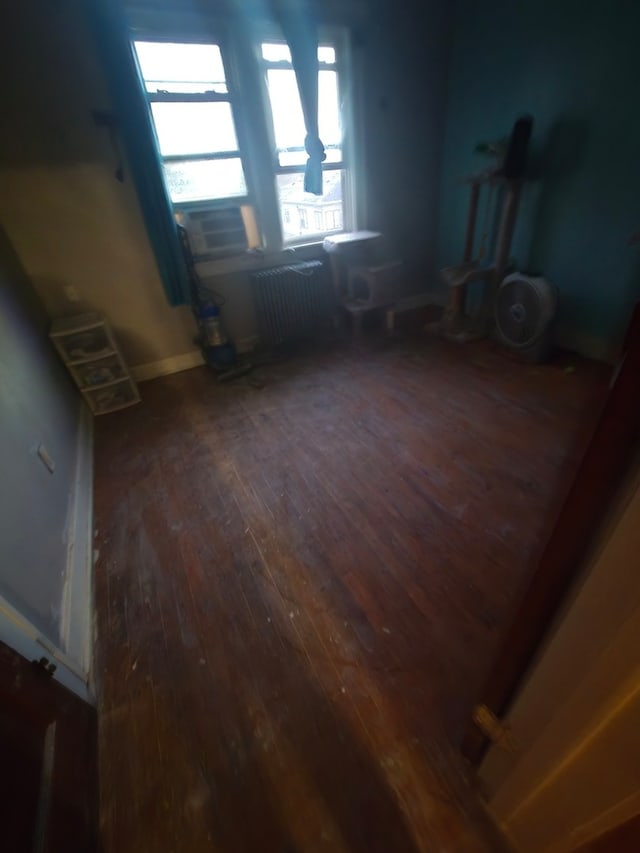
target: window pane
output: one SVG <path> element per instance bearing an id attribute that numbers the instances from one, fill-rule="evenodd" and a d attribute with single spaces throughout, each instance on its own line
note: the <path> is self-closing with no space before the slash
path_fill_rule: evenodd
<path id="1" fill-rule="evenodd" d="M 293 70 L 276 70 L 270 69 L 267 73 L 267 80 L 274 125 L 276 148 L 281 149 L 303 145 L 306 132 L 295 76 Z"/>
<path id="2" fill-rule="evenodd" d="M 319 96 L 319 126 L 321 139 L 327 144 L 334 144 L 341 143 L 342 137 L 338 91 L 338 76 L 336 71 L 322 70 L 318 74 Z"/>
<path id="3" fill-rule="evenodd" d="M 344 226 L 342 182 L 344 174 L 342 170 L 328 170 L 323 173 L 323 196 L 319 197 L 303 192 L 303 174 L 285 175 L 277 175 L 277 187 L 280 206 L 284 239 L 288 241 L 307 236 L 314 236 L 343 230 Z"/>
<path id="4" fill-rule="evenodd" d="M 273 118 L 276 146 L 277 150 L 302 148 L 306 134 L 301 104 L 294 72 L 288 69 L 268 69 L 267 80 Z M 319 126 L 320 136 L 325 145 L 340 146 L 342 141 L 338 95 L 337 72 L 325 70 L 319 72 Z M 300 151 L 297 158 L 280 157 L 280 165 L 297 165 L 306 163 L 306 155 Z M 327 150 L 327 161 L 341 162 L 341 153 L 330 156 Z"/>
<path id="5" fill-rule="evenodd" d="M 172 202 L 190 202 L 246 195 L 246 184 L 240 158 L 226 158 L 218 160 L 202 160 L 164 163 L 164 171 Z"/>
<path id="6" fill-rule="evenodd" d="M 135 47 L 140 67 L 148 92 L 164 91 L 193 93 L 213 90 L 219 93 L 227 93 L 227 88 L 220 49 L 216 44 L 187 44 L 135 41 Z"/>
<path id="7" fill-rule="evenodd" d="M 336 60 L 335 52 L 335 48 L 328 46 L 318 46 L 318 57 L 319 61 L 324 63 L 335 64 Z"/>
<path id="8" fill-rule="evenodd" d="M 284 43 L 262 43 L 262 55 L 265 60 L 271 62 L 280 62 L 282 61 L 291 63 L 291 54 L 288 45 Z M 335 48 L 328 46 L 318 46 L 318 59 L 320 62 L 334 64 L 336 60 L 335 55 Z"/>
<path id="9" fill-rule="evenodd" d="M 262 43 L 262 55 L 265 60 L 273 62 L 284 61 L 291 63 L 291 54 L 288 45 L 283 43 Z"/>
<path id="10" fill-rule="evenodd" d="M 177 102 L 152 102 L 151 108 L 159 144 L 160 151 L 163 156 L 201 154 L 238 150 L 238 144 L 234 126 L 230 104 L 226 102 L 203 102 L 197 103 Z"/>

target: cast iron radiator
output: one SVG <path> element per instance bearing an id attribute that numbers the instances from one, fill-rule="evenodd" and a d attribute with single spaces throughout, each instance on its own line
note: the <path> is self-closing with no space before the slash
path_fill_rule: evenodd
<path id="1" fill-rule="evenodd" d="M 252 274 L 251 282 L 261 341 L 273 345 L 304 336 L 328 320 L 334 308 L 334 295 L 327 266 L 318 259 L 269 269 Z"/>

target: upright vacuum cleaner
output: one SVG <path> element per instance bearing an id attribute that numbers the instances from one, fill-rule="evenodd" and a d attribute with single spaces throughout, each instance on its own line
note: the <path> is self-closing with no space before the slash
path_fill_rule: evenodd
<path id="1" fill-rule="evenodd" d="M 187 231 L 182 225 L 177 225 L 180 240 L 189 275 L 191 294 L 191 308 L 197 323 L 198 331 L 195 341 L 201 349 L 204 362 L 218 372 L 218 381 L 225 381 L 245 374 L 253 368 L 250 363 L 237 364 L 235 348 L 224 327 L 220 310 L 225 301 L 221 294 L 204 286 L 198 274 L 193 257 Z"/>

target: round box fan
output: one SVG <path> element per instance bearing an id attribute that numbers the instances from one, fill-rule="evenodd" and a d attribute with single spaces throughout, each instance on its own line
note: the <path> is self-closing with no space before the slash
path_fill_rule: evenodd
<path id="1" fill-rule="evenodd" d="M 501 342 L 511 348 L 520 351 L 523 356 L 529 360 L 538 362 L 546 359 L 550 356 L 553 344 L 553 323 L 557 308 L 557 289 L 543 277 L 531 276 L 516 272 L 506 277 L 499 287 L 495 305 L 495 321 L 497 333 Z"/>

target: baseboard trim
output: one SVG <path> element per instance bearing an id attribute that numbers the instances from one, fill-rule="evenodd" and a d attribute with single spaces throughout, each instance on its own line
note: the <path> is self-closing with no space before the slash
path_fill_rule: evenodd
<path id="1" fill-rule="evenodd" d="M 171 357 L 154 362 L 138 365 L 132 368 L 132 375 L 136 381 L 143 382 L 203 365 L 204 361 L 200 350 L 195 350 L 180 355 Z M 252 351 L 256 346 L 259 340 L 258 335 L 251 335 L 237 340 L 236 349 L 238 353 L 246 353 Z"/>
<path id="2" fill-rule="evenodd" d="M 93 654 L 93 622 L 94 616 L 93 583 L 93 419 L 86 406 L 82 405 L 79 418 L 76 466 L 71 512 L 68 526 L 67 561 L 63 593 L 60 635 L 62 650 L 67 657 L 76 664 L 86 682 L 90 682 Z"/>
<path id="3" fill-rule="evenodd" d="M 42 635 L 37 628 L 0 595 L 0 640 L 27 660 L 38 661 L 44 656 L 57 665 L 52 677 L 73 692 L 86 702 L 93 704 L 94 700 L 90 692 L 84 675 L 80 670 L 76 662 L 72 660 L 61 650 Z"/>
<path id="4" fill-rule="evenodd" d="M 581 332 L 561 326 L 557 327 L 555 337 L 556 343 L 559 347 L 576 353 L 584 357 L 610 364 L 616 364 L 617 358 L 607 340 L 585 334 Z"/>
<path id="5" fill-rule="evenodd" d="M 556 328 L 555 341 L 559 347 L 591 359 L 609 364 L 615 365 L 618 360 L 618 356 L 606 339 L 584 334 L 585 333 L 561 326 Z M 446 294 L 430 291 L 426 291 L 400 298 L 394 307 L 397 313 L 410 310 L 427 305 L 446 307 Z"/>
<path id="6" fill-rule="evenodd" d="M 598 839 L 606 833 L 620 827 L 640 814 L 640 794 L 636 792 L 597 816 L 590 821 L 570 831 L 568 835 L 562 839 L 558 848 L 567 851 L 575 851 L 579 853 L 579 849 Z"/>
<path id="7" fill-rule="evenodd" d="M 189 352 L 156 361 L 135 366 L 132 369 L 132 373 L 135 380 L 139 382 L 147 381 L 162 376 L 168 375 L 192 368 L 204 364 L 203 358 L 200 350 L 194 350 Z"/>
<path id="8" fill-rule="evenodd" d="M 417 293 L 402 297 L 395 303 L 394 308 L 395 313 L 400 313 L 416 309 L 422 307 L 434 305 L 439 306 L 442 302 L 436 293 L 427 291 Z"/>
<path id="9" fill-rule="evenodd" d="M 236 351 L 242 354 L 250 352 L 255 349 L 258 344 L 260 339 L 258 335 L 253 335 L 238 339 L 236 345 Z"/>

